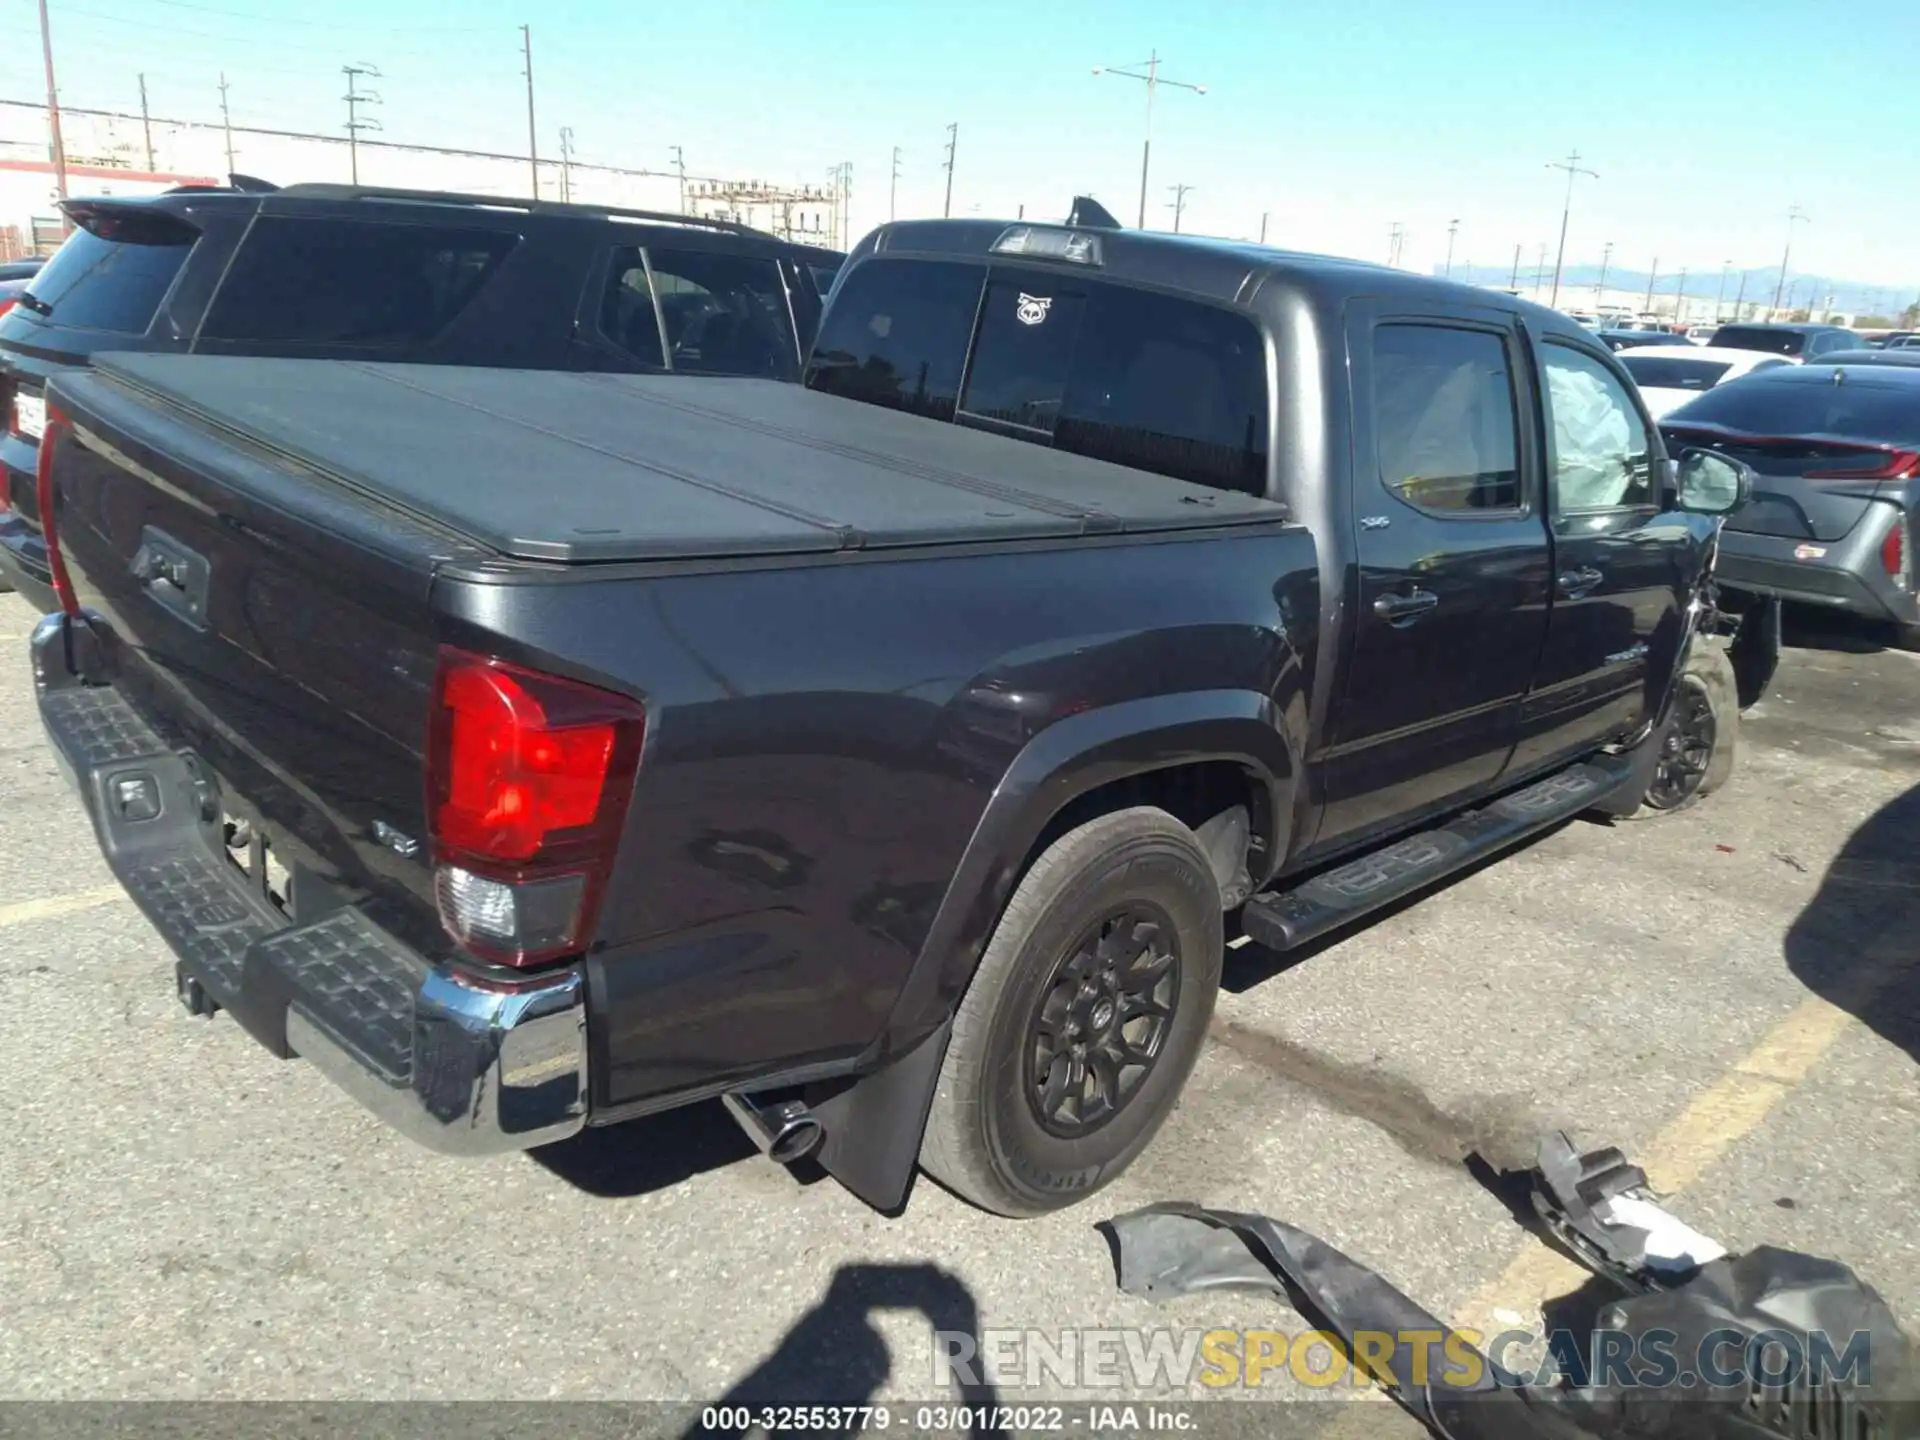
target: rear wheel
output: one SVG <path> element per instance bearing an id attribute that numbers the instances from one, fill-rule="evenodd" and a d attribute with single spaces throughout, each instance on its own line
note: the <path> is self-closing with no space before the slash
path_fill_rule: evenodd
<path id="1" fill-rule="evenodd" d="M 1722 786 L 1732 773 L 1737 746 L 1739 711 L 1736 677 L 1723 645 L 1696 640 L 1680 675 L 1663 730 L 1646 742 L 1660 747 L 1653 777 L 1633 819 L 1681 811 Z"/>
<path id="2" fill-rule="evenodd" d="M 1055 841 L 1034 863 L 1009 901 L 958 1011 L 923 1140 L 920 1163 L 938 1181 L 974 1204 L 1007 1216 L 1032 1216 L 1073 1204 L 1112 1181 L 1143 1150 L 1173 1107 L 1199 1052 L 1217 993 L 1224 947 L 1218 884 L 1191 831 L 1162 810 L 1141 806 L 1094 819 Z"/>

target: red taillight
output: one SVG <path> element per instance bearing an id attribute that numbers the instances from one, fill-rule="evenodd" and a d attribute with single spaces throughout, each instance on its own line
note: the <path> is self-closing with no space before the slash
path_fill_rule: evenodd
<path id="1" fill-rule="evenodd" d="M 1910 588 L 1911 577 L 1908 528 L 1908 518 L 1902 513 L 1897 513 L 1894 522 L 1881 546 L 1880 556 L 1885 572 L 1904 588 Z"/>
<path id="2" fill-rule="evenodd" d="M 644 709 L 626 697 L 447 647 L 442 650 L 434 691 L 429 782 L 429 820 L 435 848 L 436 892 L 443 924 L 477 956 L 521 966 L 577 950 L 586 943 L 618 841 L 644 738 Z"/>
<path id="3" fill-rule="evenodd" d="M 0 298 L 0 317 L 2 317 L 18 304 L 17 297 Z"/>
<path id="4" fill-rule="evenodd" d="M 36 499 L 43 541 L 46 549 L 52 585 L 63 611 L 71 617 L 79 614 L 77 598 L 66 569 L 58 540 L 52 470 L 59 439 L 72 431 L 71 421 L 49 403 L 44 430 L 38 445 L 36 472 Z"/>
<path id="5" fill-rule="evenodd" d="M 1866 452 L 1862 457 L 1861 464 L 1853 468 L 1826 468 L 1804 472 L 1807 479 L 1854 480 L 1877 480 L 1910 478 L 1920 471 L 1920 452 L 1898 449 L 1870 449 L 1862 447 Z"/>

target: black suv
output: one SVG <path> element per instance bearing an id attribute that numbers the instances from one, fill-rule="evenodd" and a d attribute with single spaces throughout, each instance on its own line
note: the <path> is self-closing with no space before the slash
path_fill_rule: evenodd
<path id="1" fill-rule="evenodd" d="M 1776 323 L 1736 324 L 1721 325 L 1707 344 L 1711 347 L 1761 351 L 1807 360 L 1818 358 L 1832 351 L 1857 348 L 1863 343 L 1858 333 L 1841 327 L 1817 323 Z"/>
<path id="2" fill-rule="evenodd" d="M 303 183 L 268 192 L 200 187 L 135 199 L 74 200 L 64 207 L 75 231 L 0 321 L 0 475 L 0 590 L 10 583 L 45 611 L 56 607 L 39 522 L 35 476 L 46 375 L 104 352 L 137 350 L 378 360 L 533 369 L 702 373 L 796 380 L 841 255 L 729 223 L 686 216 L 435 192 Z"/>

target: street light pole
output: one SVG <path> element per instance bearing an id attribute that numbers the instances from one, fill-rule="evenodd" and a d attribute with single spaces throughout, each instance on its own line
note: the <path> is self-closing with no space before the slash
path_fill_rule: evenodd
<path id="1" fill-rule="evenodd" d="M 1559 247 L 1556 259 L 1550 307 L 1557 306 L 1557 299 L 1561 281 L 1572 194 L 1576 177 L 1583 174 L 1598 180 L 1597 172 L 1580 167 L 1578 162 L 1581 158 L 1577 150 L 1570 153 L 1566 162 L 1549 162 L 1545 168 L 1563 170 L 1567 173 L 1567 188 L 1560 231 Z"/>
<path id="2" fill-rule="evenodd" d="M 1596 286 L 1596 307 L 1604 303 L 1604 293 L 1607 275 L 1610 265 L 1611 254 L 1614 247 L 1613 242 L 1607 242 L 1603 251 L 1603 258 L 1598 282 Z"/>
<path id="3" fill-rule="evenodd" d="M 1166 79 L 1159 74 L 1159 61 L 1156 50 L 1147 61 L 1134 68 L 1104 66 L 1094 68 L 1093 75 L 1112 74 L 1145 82 L 1147 95 L 1146 122 L 1143 148 L 1138 220 L 1138 228 L 1145 228 L 1150 161 L 1153 103 L 1157 87 L 1165 85 L 1203 95 L 1207 92 L 1207 86 Z"/>
<path id="4" fill-rule="evenodd" d="M 1456 234 L 1460 223 L 1457 218 L 1449 221 L 1448 232 L 1448 241 L 1443 278 L 1450 278 Z"/>
<path id="5" fill-rule="evenodd" d="M 1788 226 L 1786 246 L 1783 252 L 1783 258 L 1774 296 L 1773 308 L 1777 310 L 1780 306 L 1782 288 L 1786 282 L 1786 276 L 1791 249 L 1794 225 L 1804 221 L 1811 222 L 1798 205 L 1793 205 L 1788 214 Z"/>

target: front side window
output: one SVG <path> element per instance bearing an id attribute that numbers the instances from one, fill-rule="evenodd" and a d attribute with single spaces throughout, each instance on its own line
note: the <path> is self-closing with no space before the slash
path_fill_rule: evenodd
<path id="1" fill-rule="evenodd" d="M 249 230 L 219 287 L 200 333 L 205 340 L 386 346 L 425 344 L 439 335 L 475 297 L 519 238 L 500 231 L 376 221 L 262 216 Z"/>
<path id="2" fill-rule="evenodd" d="M 1656 501 L 1651 438 L 1635 405 L 1619 379 L 1597 359 L 1564 346 L 1548 344 L 1542 348 L 1543 387 L 1548 415 L 1549 487 L 1555 510 L 1560 513 L 1653 505 Z"/>
<path id="3" fill-rule="evenodd" d="M 1386 324 L 1374 330 L 1373 357 L 1376 446 L 1381 482 L 1404 501 L 1424 510 L 1464 518 L 1519 511 L 1522 501 L 1512 380 L 1505 339 L 1493 332 L 1417 324 Z"/>
<path id="4" fill-rule="evenodd" d="M 671 369 L 691 373 L 791 380 L 797 375 L 797 349 L 784 283 L 774 258 L 717 252 L 649 247 L 647 252 Z"/>

